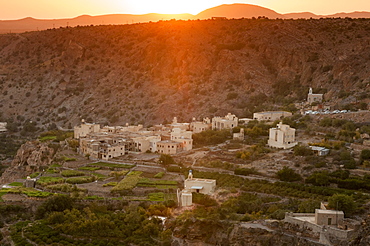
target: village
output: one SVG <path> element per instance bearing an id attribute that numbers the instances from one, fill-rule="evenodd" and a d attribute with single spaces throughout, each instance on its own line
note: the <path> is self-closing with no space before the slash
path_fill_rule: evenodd
<path id="1" fill-rule="evenodd" d="M 274 186 L 280 184 L 276 175 L 283 170 L 290 169 L 292 177 L 298 175 L 295 170 L 303 175 L 305 169 L 301 169 L 296 163 L 299 157 L 294 157 L 293 150 L 295 146 L 308 149 L 318 158 L 326 158 L 332 149 L 327 145 L 310 143 L 320 143 L 320 136 L 314 135 L 309 138 L 301 130 L 298 137 L 296 129 L 282 122 L 294 116 L 291 112 L 283 111 L 254 112 L 253 118 L 240 118 L 230 113 L 222 117 L 204 118 L 201 122 L 194 119 L 190 122 L 180 123 L 175 116 L 171 124 L 164 125 L 156 125 L 146 128 L 142 125 L 108 126 L 83 121 L 73 129 L 73 139 L 60 142 L 62 148 L 55 157 L 56 163 L 40 172 L 28 176 L 24 181 L 20 180 L 4 185 L 3 190 L 12 190 L 17 182 L 30 189 L 36 189 L 46 196 L 52 192 L 67 193 L 79 199 L 95 199 L 110 200 L 163 202 L 178 204 L 171 213 L 166 210 L 153 214 L 165 220 L 170 214 L 177 215 L 196 209 L 198 205 L 210 200 L 221 204 L 239 194 L 242 190 L 241 184 L 250 185 L 254 182 L 260 182 L 260 186 L 267 182 Z M 360 226 L 360 221 L 347 218 L 342 210 L 328 206 L 328 201 L 322 201 L 307 212 L 294 213 L 283 210 L 278 217 L 293 235 L 303 235 L 326 245 L 332 245 L 333 241 L 347 240 L 356 236 Z M 194 147 L 193 136 L 209 132 L 226 132 L 230 137 L 214 146 Z M 322 106 L 323 94 L 313 94 L 311 88 L 308 94 L 306 106 L 300 110 L 302 117 L 307 117 L 307 109 L 324 112 L 329 108 Z M 274 231 L 274 220 L 267 220 L 257 216 L 255 221 L 242 223 L 242 227 L 255 227 L 269 231 Z M 261 127 L 268 128 L 266 136 L 253 139 L 257 142 L 264 138 L 263 144 L 250 145 L 251 131 L 250 124 L 262 124 Z M 1 197 L 6 202 L 25 201 L 25 197 L 9 192 Z M 354 148 L 365 149 L 370 146 L 369 135 L 361 134 L 362 144 L 353 144 Z M 246 152 L 244 145 L 247 149 L 260 148 L 264 155 L 258 155 L 254 161 L 250 159 L 251 152 Z M 282 199 L 280 203 L 284 204 L 282 197 L 269 194 L 270 199 Z M 77 142 L 76 149 L 72 151 L 70 146 L 73 141 Z"/>

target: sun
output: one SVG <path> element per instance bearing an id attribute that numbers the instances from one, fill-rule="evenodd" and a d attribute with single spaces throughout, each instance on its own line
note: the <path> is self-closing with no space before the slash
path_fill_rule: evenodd
<path id="1" fill-rule="evenodd" d="M 211 1 L 197 0 L 180 0 L 182 1 L 176 0 L 135 0 L 125 4 L 126 6 L 131 9 L 132 12 L 140 14 L 152 13 L 167 14 L 181 14 L 185 13 L 196 14 L 208 8 L 216 6 L 223 2 L 218 0 L 210 2 Z"/>

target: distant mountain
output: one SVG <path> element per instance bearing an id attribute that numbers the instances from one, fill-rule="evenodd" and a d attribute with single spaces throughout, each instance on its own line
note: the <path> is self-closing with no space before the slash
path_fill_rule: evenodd
<path id="1" fill-rule="evenodd" d="M 108 25 L 127 24 L 147 22 L 156 22 L 162 20 L 181 19 L 185 20 L 192 19 L 208 19 L 214 17 L 225 17 L 230 19 L 235 18 L 249 18 L 263 16 L 272 19 L 281 18 L 285 19 L 316 18 L 323 18 L 327 17 L 334 18 L 343 17 L 360 18 L 370 18 L 370 12 L 339 13 L 326 16 L 313 14 L 309 12 L 282 14 L 276 12 L 270 9 L 250 4 L 225 4 L 208 9 L 196 15 L 186 14 L 177 14 L 171 15 L 167 14 L 147 14 L 143 15 L 117 14 L 95 16 L 83 15 L 75 18 L 63 19 L 42 19 L 26 18 L 18 20 L 0 20 L 0 33 L 17 33 L 63 27 L 70 26 L 70 27 L 92 25 Z"/>
<path id="2" fill-rule="evenodd" d="M 208 9 L 198 14 L 196 17 L 200 19 L 205 19 L 213 17 L 217 17 L 238 18 L 249 18 L 261 16 L 265 16 L 269 18 L 283 18 L 284 16 L 270 9 L 254 5 L 248 4 L 225 4 L 212 8 Z"/>
<path id="3" fill-rule="evenodd" d="M 8 20 L 0 21 L 0 33 L 17 33 L 29 31 L 44 30 L 54 28 L 65 27 L 69 26 L 70 27 L 92 25 L 108 25 L 127 24 L 147 22 L 151 21 L 156 22 L 162 20 L 178 19 L 182 19 L 186 20 L 195 18 L 190 14 L 177 14 L 175 15 L 157 14 L 133 15 L 129 14 L 110 14 L 112 15 L 91 16 L 87 15 L 83 15 L 75 18 L 61 19 L 35 19 L 30 17 L 18 20 Z"/>

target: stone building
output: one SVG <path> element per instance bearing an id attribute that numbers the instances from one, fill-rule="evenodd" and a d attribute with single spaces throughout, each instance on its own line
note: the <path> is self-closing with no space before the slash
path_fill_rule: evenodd
<path id="1" fill-rule="evenodd" d="M 204 118 L 202 122 L 193 120 L 190 124 L 190 130 L 194 132 L 192 133 L 198 133 L 212 128 L 211 120 L 207 117 L 208 118 Z"/>
<path id="2" fill-rule="evenodd" d="M 185 181 L 184 184 L 185 188 L 184 189 L 189 191 L 194 192 L 205 194 L 209 194 L 214 192 L 216 187 L 216 180 L 208 179 L 204 179 L 194 178 L 192 174 L 192 170 L 190 170 L 189 173 L 188 177 Z"/>
<path id="3" fill-rule="evenodd" d="M 172 131 L 170 136 L 170 140 L 181 143 L 181 147 L 183 151 L 187 151 L 192 150 L 193 139 L 192 138 L 192 133 L 191 131 L 187 131 L 179 128 L 174 128 Z"/>
<path id="4" fill-rule="evenodd" d="M 343 211 L 331 210 L 326 209 L 326 206 L 322 203 L 319 209 L 315 209 L 315 213 L 289 213 L 291 212 L 285 214 L 284 222 L 297 226 L 300 230 L 305 230 L 305 232 L 310 234 L 313 237 L 319 239 L 319 242 L 325 245 L 332 245 L 332 241 L 342 240 L 342 242 L 347 242 L 357 234 L 360 226 L 359 222 L 351 219 L 345 218 Z"/>
<path id="5" fill-rule="evenodd" d="M 277 126 L 276 128 L 270 128 L 269 133 L 268 146 L 275 148 L 276 148 L 286 149 L 291 148 L 298 144 L 295 140 L 295 129 L 290 127 L 289 125 L 282 124 L 282 122 L 280 122 Z"/>
<path id="6" fill-rule="evenodd" d="M 289 117 L 293 115 L 292 114 L 291 112 L 283 111 L 267 111 L 263 112 L 257 112 L 253 114 L 253 118 L 254 120 L 263 121 L 272 121 L 279 120 L 285 117 Z"/>
<path id="7" fill-rule="evenodd" d="M 177 153 L 180 152 L 181 147 L 181 143 L 169 140 L 164 140 L 166 141 L 161 141 L 157 142 L 156 147 L 157 148 L 157 152 L 161 154 L 165 154 L 172 155 Z"/>
<path id="8" fill-rule="evenodd" d="M 212 129 L 215 130 L 231 129 L 237 126 L 238 126 L 238 118 L 234 115 L 230 113 L 224 117 L 216 117 L 212 118 Z"/>
<path id="9" fill-rule="evenodd" d="M 192 170 L 189 170 L 188 178 L 185 180 L 184 184 L 184 188 L 182 191 L 178 190 L 177 193 L 178 202 L 182 207 L 191 206 L 192 204 L 192 192 L 195 192 L 205 194 L 210 194 L 214 192 L 216 188 L 216 180 L 206 179 L 198 179 L 193 177 L 193 175 Z"/>
<path id="10" fill-rule="evenodd" d="M 309 91 L 307 99 L 307 103 L 310 104 L 315 102 L 320 103 L 323 101 L 323 94 L 313 94 L 312 88 L 310 88 Z"/>
<path id="11" fill-rule="evenodd" d="M 244 128 L 240 128 L 240 132 L 238 133 L 233 133 L 233 140 L 243 141 L 244 139 L 244 134 L 245 136 L 244 132 Z"/>
<path id="12" fill-rule="evenodd" d="M 81 125 L 77 126 L 74 127 L 74 137 L 75 139 L 79 139 L 83 137 L 85 137 L 89 134 L 93 133 L 97 133 L 100 132 L 100 128 L 101 129 L 99 124 L 89 123 L 85 123 L 84 119 L 83 121 L 82 119 Z"/>

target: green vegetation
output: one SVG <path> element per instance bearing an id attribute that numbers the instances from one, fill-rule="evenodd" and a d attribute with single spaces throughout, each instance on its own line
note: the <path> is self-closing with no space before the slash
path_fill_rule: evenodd
<path id="1" fill-rule="evenodd" d="M 302 180 L 302 177 L 292 169 L 285 166 L 284 165 L 283 169 L 282 169 L 277 172 L 277 176 L 281 181 L 285 181 L 289 182 L 298 181 Z"/>
<path id="2" fill-rule="evenodd" d="M 37 180 L 37 184 L 41 185 L 42 186 L 52 185 L 53 184 L 64 183 L 64 178 L 60 177 L 54 177 L 42 176 Z"/>
<path id="3" fill-rule="evenodd" d="M 75 170 L 63 170 L 61 173 L 62 176 L 65 177 L 83 176 L 85 175 L 85 172 L 83 172 Z"/>
<path id="4" fill-rule="evenodd" d="M 94 176 L 99 180 L 103 180 L 107 178 L 109 176 L 103 175 L 105 174 L 95 173 L 96 172 L 90 174 Z"/>
<path id="5" fill-rule="evenodd" d="M 212 198 L 208 195 L 199 193 L 192 193 L 193 196 L 192 197 L 193 203 L 199 204 L 204 206 L 207 207 L 214 206 L 218 205 L 217 201 Z"/>
<path id="6" fill-rule="evenodd" d="M 111 192 L 114 193 L 119 193 L 122 191 L 126 191 L 131 190 L 136 186 L 140 179 L 140 175 L 143 173 L 139 171 L 132 171 L 122 180 L 114 187 L 112 188 Z"/>
<path id="7" fill-rule="evenodd" d="M 10 186 L 23 186 L 23 183 L 19 182 L 13 182 L 8 185 Z"/>
<path id="8" fill-rule="evenodd" d="M 257 159 L 261 157 L 265 154 L 270 152 L 270 149 L 266 148 L 264 142 L 262 142 L 260 143 L 252 146 L 246 150 L 237 152 L 236 155 L 236 157 L 244 160 L 250 160 L 252 161 Z"/>
<path id="9" fill-rule="evenodd" d="M 179 173 L 183 172 L 182 167 L 177 165 L 169 165 L 171 166 L 167 166 L 166 169 L 168 172 L 175 172 Z"/>
<path id="10" fill-rule="evenodd" d="M 79 167 L 78 169 L 80 170 L 93 171 L 95 171 L 101 169 L 101 167 L 94 167 L 87 166 L 83 167 Z"/>
<path id="11" fill-rule="evenodd" d="M 296 145 L 296 147 L 295 145 L 293 149 L 294 151 L 294 155 L 299 156 L 306 156 L 313 155 L 313 151 L 308 146 L 300 145 Z"/>
<path id="12" fill-rule="evenodd" d="M 122 164 L 109 163 L 103 162 L 98 162 L 96 163 L 92 163 L 87 166 L 103 167 L 114 168 L 119 168 L 130 169 L 136 165 Z"/>
<path id="13" fill-rule="evenodd" d="M 9 193 L 20 194 L 24 194 L 28 196 L 29 197 L 38 197 L 43 198 L 52 195 L 52 193 L 40 191 L 36 190 L 32 188 L 18 187 L 14 187 L 16 188 L 4 189 L 4 188 L 0 190 L 0 199 L 1 197 L 1 196 L 6 194 Z"/>
<path id="14" fill-rule="evenodd" d="M 24 141 L 15 136 L 11 135 L 4 134 L 0 134 L 0 155 L 4 155 L 5 158 L 10 158 L 14 156 L 19 148 L 23 142 Z"/>
<path id="15" fill-rule="evenodd" d="M 104 197 L 100 197 L 95 195 L 91 196 L 84 197 L 86 198 L 84 199 L 91 200 L 104 200 Z"/>
<path id="16" fill-rule="evenodd" d="M 95 181 L 95 177 L 91 176 L 82 176 L 78 177 L 75 177 L 67 178 L 65 181 L 70 184 L 76 184 L 89 183 Z"/>
<path id="17" fill-rule="evenodd" d="M 46 186 L 46 188 L 51 190 L 54 191 L 69 192 L 73 192 L 78 191 L 85 192 L 88 190 L 80 188 L 79 188 L 76 186 L 71 184 L 65 183 L 61 184 L 57 184 L 51 185 Z"/>
<path id="18" fill-rule="evenodd" d="M 40 134 L 39 140 L 42 142 L 49 141 L 53 141 L 58 142 L 63 141 L 68 138 L 72 138 L 73 136 L 73 132 L 66 132 L 59 130 L 51 130 Z"/>
<path id="19" fill-rule="evenodd" d="M 163 177 L 165 173 L 164 172 L 161 172 L 157 173 L 155 176 L 154 174 L 154 178 L 158 178 L 159 179 Z"/>
<path id="20" fill-rule="evenodd" d="M 329 201 L 328 205 L 331 209 L 335 210 L 339 210 L 344 212 L 346 216 L 351 215 L 356 209 L 356 205 L 353 199 L 353 197 L 343 194 L 335 194 L 331 197 L 330 197 L 328 201 Z"/>
<path id="21" fill-rule="evenodd" d="M 62 160 L 66 162 L 76 161 L 77 159 L 76 158 L 72 158 L 63 156 L 64 157 L 61 157 Z"/>
<path id="22" fill-rule="evenodd" d="M 103 187 L 106 187 L 113 186 L 113 187 L 117 185 L 119 183 L 115 182 L 110 182 L 103 185 Z"/>
<path id="23" fill-rule="evenodd" d="M 159 189 L 170 188 L 177 188 L 177 181 L 167 180 L 153 180 L 146 178 L 142 178 L 137 182 L 137 186 L 140 187 L 155 187 Z"/>
<path id="24" fill-rule="evenodd" d="M 236 170 L 235 168 L 234 174 L 237 175 L 242 175 L 246 176 L 251 175 L 260 175 L 260 173 L 254 168 L 237 168 Z"/>
<path id="25" fill-rule="evenodd" d="M 175 162 L 171 155 L 163 154 L 161 154 L 158 162 L 163 165 L 166 166 L 170 165 L 171 164 L 175 164 Z"/>
<path id="26" fill-rule="evenodd" d="M 150 201 L 164 201 L 164 193 L 160 192 L 158 193 L 150 193 L 149 192 L 148 197 Z"/>
<path id="27" fill-rule="evenodd" d="M 231 138 L 230 130 L 225 129 L 225 130 L 218 131 L 216 130 L 208 130 L 198 133 L 193 134 L 193 139 L 195 147 L 196 146 L 213 145 L 225 142 L 227 139 Z"/>

